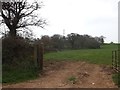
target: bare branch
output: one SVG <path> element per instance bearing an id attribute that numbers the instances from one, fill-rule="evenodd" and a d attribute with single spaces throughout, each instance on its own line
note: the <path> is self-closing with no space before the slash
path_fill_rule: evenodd
<path id="1" fill-rule="evenodd" d="M 21 14 L 20 17 L 25 17 L 30 15 L 35 11 L 41 8 L 42 5 L 40 5 L 36 2 L 35 2 L 31 5 L 29 5 L 26 7 L 25 8 L 27 11 Z"/>
<path id="2" fill-rule="evenodd" d="M 32 5 L 28 4 L 27 0 L 23 0 L 18 2 L 17 1 L 13 2 L 9 3 L 11 2 L 4 2 L 2 6 L 2 10 L 1 14 L 3 18 L 4 22 L 0 22 L 3 23 L 5 23 L 10 30 L 11 33 L 15 33 L 13 34 L 16 35 L 16 29 L 20 28 L 24 28 L 30 26 L 37 26 L 43 28 L 44 28 L 44 27 L 46 24 L 46 20 L 44 20 L 40 18 L 38 18 L 38 15 L 35 15 L 34 12 L 41 8 L 42 5 L 41 5 L 42 3 L 41 1 L 41 4 L 39 4 L 36 2 L 35 2 L 31 4 Z"/>

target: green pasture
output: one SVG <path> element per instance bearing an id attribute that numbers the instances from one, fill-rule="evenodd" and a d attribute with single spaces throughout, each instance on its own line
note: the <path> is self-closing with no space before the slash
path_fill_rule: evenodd
<path id="1" fill-rule="evenodd" d="M 86 61 L 91 63 L 100 64 L 106 64 L 111 65 L 112 63 L 112 52 L 113 50 L 117 50 L 118 49 L 118 45 L 114 44 L 110 44 L 112 45 L 104 45 L 100 47 L 102 48 L 98 49 L 87 49 L 73 50 L 69 50 L 61 51 L 50 53 L 45 54 L 44 57 L 45 60 L 61 60 L 59 61 L 64 60 L 75 60 Z"/>

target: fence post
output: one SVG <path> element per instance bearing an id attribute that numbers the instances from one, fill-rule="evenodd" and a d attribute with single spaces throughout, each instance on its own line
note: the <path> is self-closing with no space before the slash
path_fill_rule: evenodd
<path id="1" fill-rule="evenodd" d="M 38 67 L 37 64 L 37 48 L 38 50 L 37 45 L 35 42 L 34 47 L 34 62 L 36 69 Z"/>
<path id="2" fill-rule="evenodd" d="M 43 44 L 41 43 L 36 43 L 34 46 L 34 57 L 35 65 L 41 72 L 43 69 L 43 52 L 44 48 L 43 50 Z"/>
<path id="3" fill-rule="evenodd" d="M 40 57 L 40 71 L 44 70 L 43 69 L 43 56 L 44 50 L 43 43 L 40 43 L 39 49 L 40 51 L 40 55 L 39 53 Z"/>

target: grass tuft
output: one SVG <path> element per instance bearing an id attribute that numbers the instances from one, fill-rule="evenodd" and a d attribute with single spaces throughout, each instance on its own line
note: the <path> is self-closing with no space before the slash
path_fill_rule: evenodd
<path id="1" fill-rule="evenodd" d="M 75 84 L 77 79 L 76 78 L 75 76 L 72 76 L 67 79 L 71 82 L 73 83 L 71 84 Z"/>

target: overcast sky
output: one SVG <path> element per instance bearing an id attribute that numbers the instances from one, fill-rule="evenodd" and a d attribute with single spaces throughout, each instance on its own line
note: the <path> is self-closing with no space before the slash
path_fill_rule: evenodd
<path id="1" fill-rule="evenodd" d="M 109 42 L 113 41 L 114 42 L 118 42 L 118 1 L 120 1 L 120 0 L 42 0 L 44 5 L 40 11 L 41 12 L 38 12 L 42 17 L 47 19 L 48 23 L 48 27 L 47 25 L 44 30 L 40 28 L 36 28 L 36 29 L 34 32 L 38 38 L 39 37 L 42 35 L 48 35 L 59 34 L 63 35 L 63 30 L 65 30 L 65 35 L 69 34 L 70 33 L 77 33 L 82 35 L 87 34 L 93 36 L 100 36 L 102 35 L 106 37 L 105 42 Z"/>

